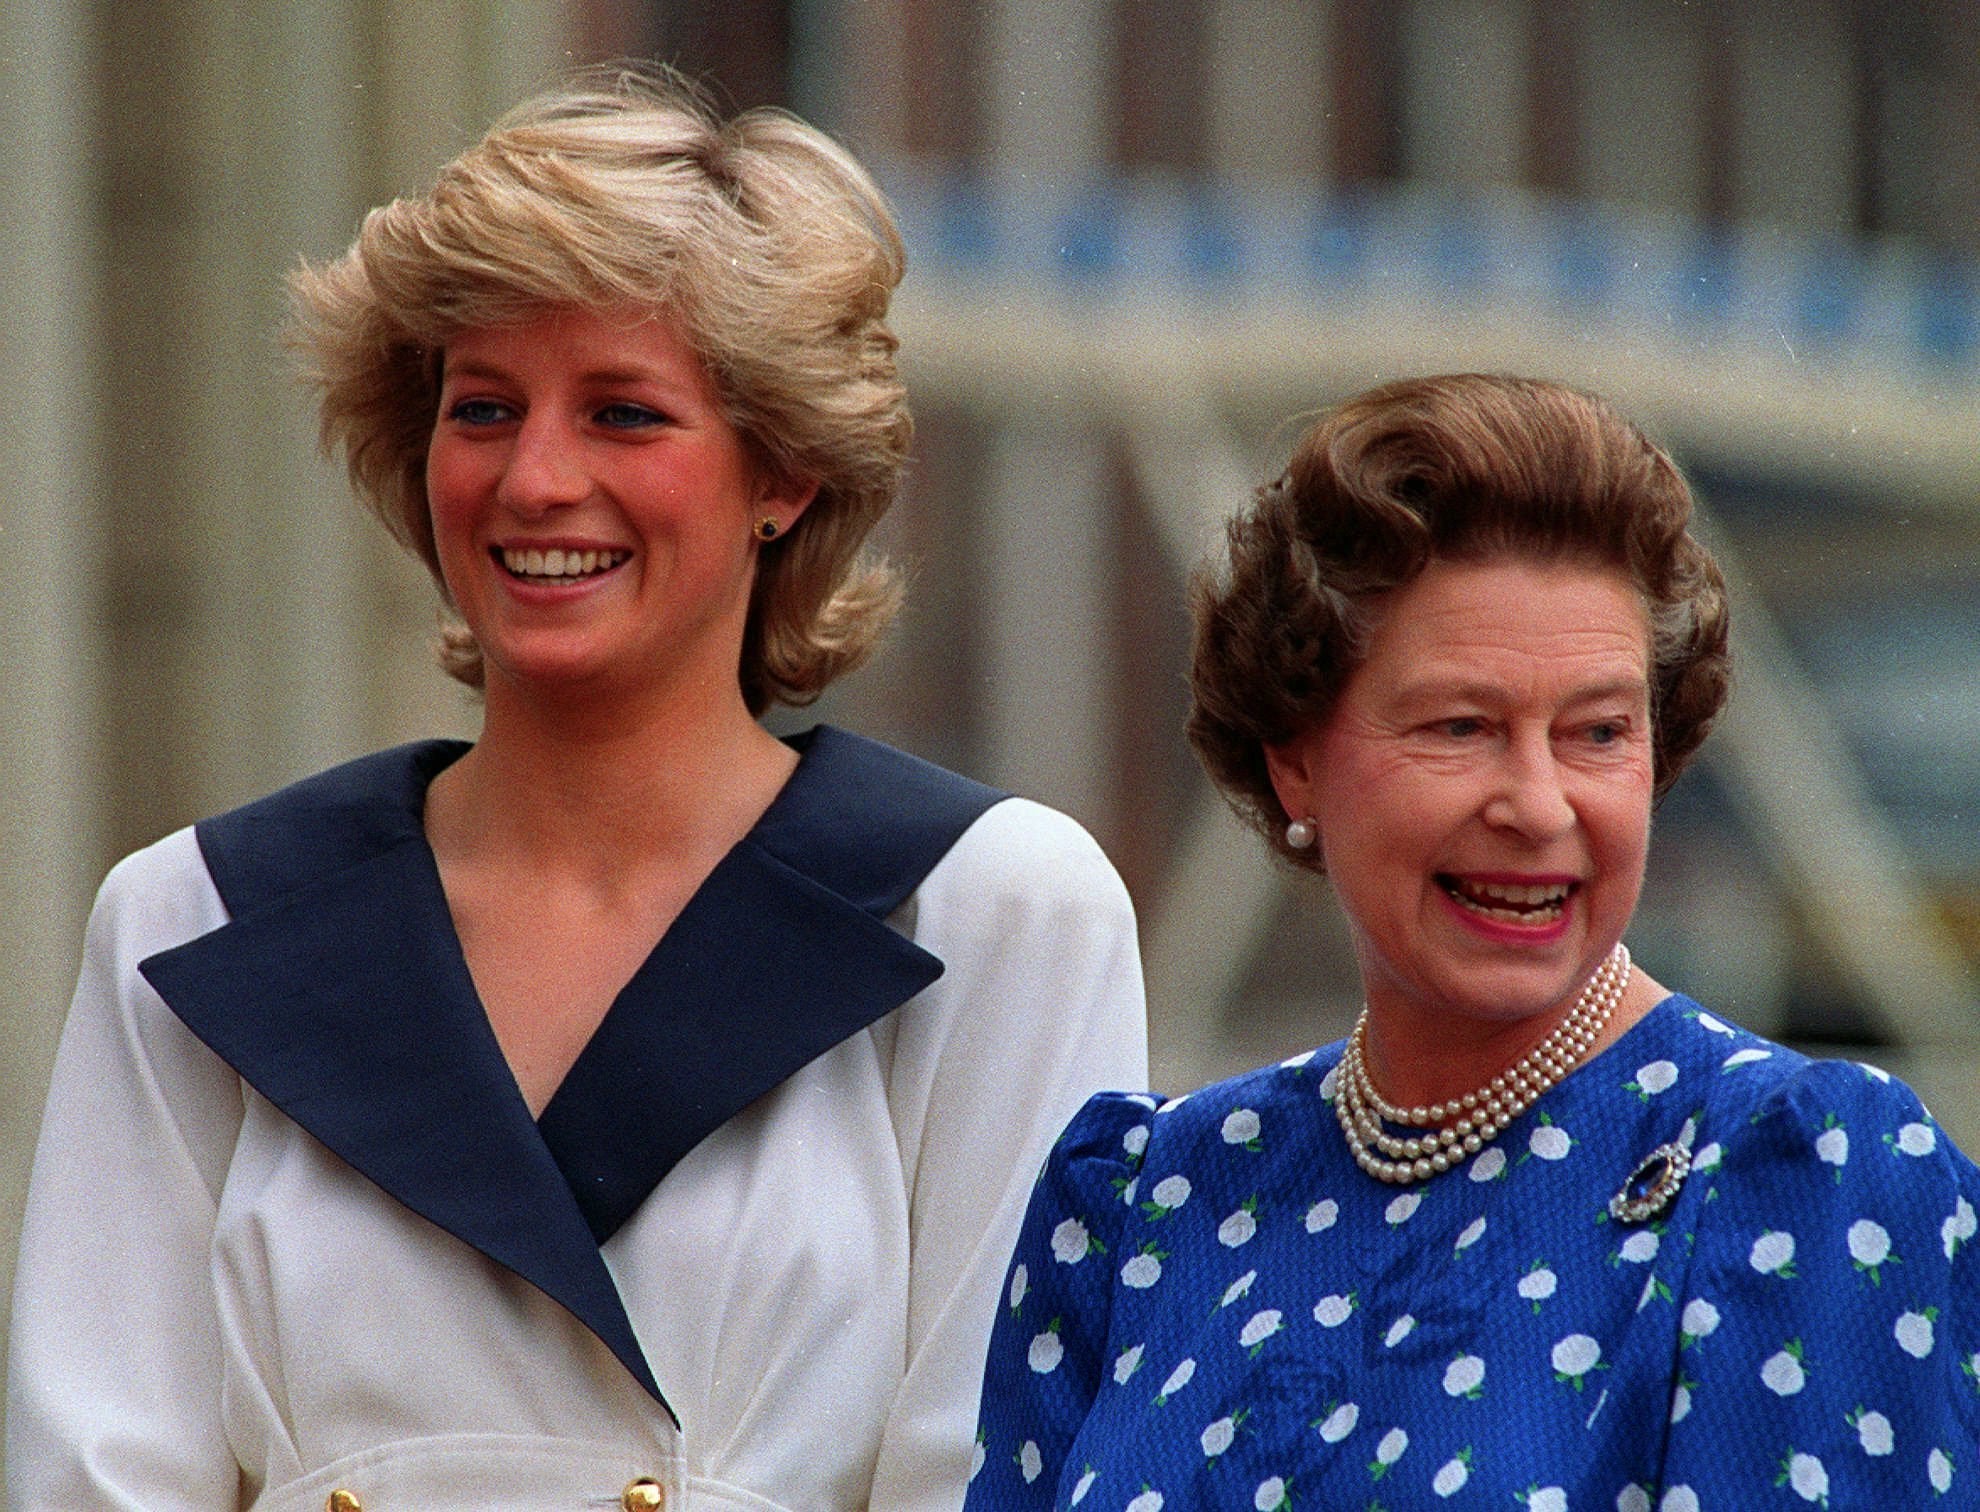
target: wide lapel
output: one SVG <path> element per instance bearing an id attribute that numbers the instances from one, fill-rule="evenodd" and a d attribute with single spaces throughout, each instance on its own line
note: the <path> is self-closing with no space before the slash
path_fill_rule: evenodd
<path id="1" fill-rule="evenodd" d="M 433 744 L 371 758 L 199 827 L 200 845 L 233 918 L 221 929 L 144 961 L 140 969 L 177 1015 L 250 1085 L 340 1158 L 410 1209 L 535 1285 L 596 1333 L 643 1386 L 666 1407 L 593 1236 L 528 1112 L 479 1002 L 453 933 L 439 876 L 418 821 L 426 780 L 461 748 Z"/>
<path id="2" fill-rule="evenodd" d="M 680 1158 L 730 1117 L 826 1051 L 898 1006 L 940 976 L 944 964 L 883 922 L 977 817 L 1005 795 L 874 743 L 824 726 L 794 740 L 804 756 L 797 772 L 751 833 L 718 866 L 611 1009 L 539 1120 L 542 1133 L 599 1242 L 611 1237 Z"/>

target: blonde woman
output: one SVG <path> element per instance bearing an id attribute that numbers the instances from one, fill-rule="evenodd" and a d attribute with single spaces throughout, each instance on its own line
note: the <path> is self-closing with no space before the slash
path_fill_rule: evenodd
<path id="1" fill-rule="evenodd" d="M 951 1507 L 962 1498 L 984 1333 L 1032 1175 L 1057 1126 L 1097 1086 L 1139 1082 L 1145 1062 L 1133 919 L 1118 877 L 1071 821 L 830 727 L 782 743 L 757 722 L 772 702 L 802 703 L 863 658 L 898 596 L 860 544 L 893 495 L 911 429 L 885 316 L 903 254 L 883 198 L 842 148 L 786 114 L 754 111 L 723 124 L 670 81 L 589 81 L 521 108 L 443 171 L 429 193 L 375 210 L 345 257 L 295 276 L 296 333 L 359 495 L 430 569 L 455 616 L 444 664 L 485 696 L 481 739 L 386 751 L 165 839 L 117 867 L 100 896 L 49 1102 L 22 1244 L 10 1379 L 7 1469 L 15 1509 L 794 1508 Z"/>

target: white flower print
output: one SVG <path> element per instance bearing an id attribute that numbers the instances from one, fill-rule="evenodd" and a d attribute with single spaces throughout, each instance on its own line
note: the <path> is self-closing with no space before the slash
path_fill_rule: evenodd
<path id="1" fill-rule="evenodd" d="M 1934 1346 L 1934 1321 L 1940 1309 L 1928 1307 L 1920 1311 L 1908 1310 L 1900 1315 L 1895 1323 L 1893 1332 L 1899 1347 L 1916 1359 L 1924 1359 L 1932 1353 Z"/>
<path id="2" fill-rule="evenodd" d="M 1695 1492 L 1686 1484 L 1667 1489 L 1659 1504 L 1659 1512 L 1700 1512 L 1700 1502 Z"/>
<path id="3" fill-rule="evenodd" d="M 1867 1063 L 1858 1061 L 1857 1065 L 1868 1076 L 1882 1083 L 1887 1084 L 1891 1081 L 1891 1074 L 1883 1068 Z"/>
<path id="4" fill-rule="evenodd" d="M 1126 1506 L 1123 1512 L 1159 1512 L 1165 1502 L 1160 1492 L 1148 1490 L 1136 1496 Z"/>
<path id="5" fill-rule="evenodd" d="M 1980 1228 L 1974 1207 L 1962 1194 L 1957 1198 L 1955 1211 L 1942 1223 L 1941 1236 L 1945 1255 L 1948 1260 L 1953 1259 L 1962 1244 L 1972 1239 Z"/>
<path id="6" fill-rule="evenodd" d="M 1263 1342 L 1281 1331 L 1283 1326 L 1282 1313 L 1275 1309 L 1259 1311 L 1249 1319 L 1240 1333 L 1240 1345 L 1256 1354 Z"/>
<path id="7" fill-rule="evenodd" d="M 1598 1341 L 1586 1334 L 1572 1334 L 1564 1337 L 1554 1345 L 1550 1358 L 1557 1377 L 1580 1388 L 1587 1373 L 1598 1367 L 1602 1351 Z"/>
<path id="8" fill-rule="evenodd" d="M 1329 1443 L 1338 1443 L 1352 1432 L 1358 1422 L 1359 1412 L 1358 1403 L 1348 1402 L 1336 1407 L 1319 1426 L 1319 1432 L 1323 1440 Z"/>
<path id="9" fill-rule="evenodd" d="M 1190 1094 L 1186 1093 L 1171 1097 L 1162 1102 L 1155 1110 L 1158 1114 L 1165 1114 L 1172 1111 L 1181 1106 L 1187 1101 Z"/>
<path id="10" fill-rule="evenodd" d="M 1785 1231 L 1771 1230 L 1761 1234 L 1755 1241 L 1750 1251 L 1749 1262 L 1752 1269 L 1761 1275 L 1777 1275 L 1791 1279 L 1795 1273 L 1793 1265 L 1796 1245 L 1793 1235 Z"/>
<path id="11" fill-rule="evenodd" d="M 1007 1304 L 1015 1314 L 1021 1307 L 1022 1303 L 1030 1288 L 1027 1266 L 1020 1262 L 1014 1268 L 1011 1278 Z"/>
<path id="12" fill-rule="evenodd" d="M 1469 1168 L 1469 1180 L 1481 1183 L 1495 1179 L 1503 1173 L 1507 1164 L 1507 1158 L 1503 1148 L 1493 1145 L 1480 1152 Z"/>
<path id="13" fill-rule="evenodd" d="M 1220 1243 L 1229 1248 L 1236 1248 L 1247 1242 L 1255 1235 L 1257 1226 L 1254 1214 L 1256 1198 L 1252 1198 L 1226 1217 L 1219 1226 L 1217 1237 Z"/>
<path id="14" fill-rule="evenodd" d="M 1405 1222 L 1416 1212 L 1422 1201 L 1422 1193 L 1413 1191 L 1396 1196 L 1389 1204 L 1385 1213 L 1386 1221 L 1392 1226 L 1397 1226 Z"/>
<path id="15" fill-rule="evenodd" d="M 1813 1455 L 1800 1452 L 1792 1452 L 1784 1467 L 1787 1484 L 1795 1493 L 1807 1502 L 1825 1502 L 1830 1487 L 1827 1472 L 1820 1459 Z"/>
<path id="16" fill-rule="evenodd" d="M 1193 1358 L 1187 1358 L 1175 1367 L 1156 1398 L 1157 1404 L 1163 1404 L 1186 1386 L 1193 1377 L 1196 1369 L 1196 1363 Z"/>
<path id="17" fill-rule="evenodd" d="M 1227 1144 L 1255 1148 L 1261 1132 L 1261 1122 L 1258 1114 L 1252 1109 L 1245 1108 L 1232 1111 L 1223 1122 L 1221 1130 L 1222 1139 Z"/>
<path id="18" fill-rule="evenodd" d="M 1699 1026 L 1713 1032 L 1730 1037 L 1734 1035 L 1735 1031 L 1725 1023 L 1709 1013 L 1701 1012 L 1697 1017 L 1696 1021 Z"/>
<path id="19" fill-rule="evenodd" d="M 1649 1096 L 1659 1094 L 1668 1089 L 1678 1081 L 1678 1067 L 1666 1058 L 1648 1063 L 1637 1070 L 1633 1085 L 1635 1090 L 1647 1101 Z"/>
<path id="20" fill-rule="evenodd" d="M 974 1444 L 968 1480 L 973 1482 L 982 1469 L 987 1457 L 985 1445 L 979 1431 L 979 1436 Z"/>
<path id="21" fill-rule="evenodd" d="M 1058 1367 L 1063 1357 L 1064 1350 L 1057 1331 L 1056 1320 L 1051 1328 L 1034 1336 L 1028 1351 L 1028 1363 L 1032 1371 L 1039 1374 L 1049 1374 Z"/>
<path id="22" fill-rule="evenodd" d="M 1669 1421 L 1674 1424 L 1681 1422 L 1688 1416 L 1692 1405 L 1692 1400 L 1689 1386 L 1681 1382 L 1673 1391 Z"/>
<path id="23" fill-rule="evenodd" d="M 1571 1151 L 1572 1141 L 1566 1130 L 1549 1122 L 1544 1121 L 1533 1131 L 1529 1141 L 1529 1147 L 1533 1155 L 1549 1161 L 1558 1161 L 1566 1158 Z"/>
<path id="24" fill-rule="evenodd" d="M 1721 1145 L 1717 1141 L 1709 1142 L 1698 1150 L 1692 1161 L 1692 1172 L 1702 1174 L 1717 1170 L 1722 1160 L 1723 1152 Z"/>
<path id="25" fill-rule="evenodd" d="M 1339 1079 L 1339 1068 L 1337 1063 L 1325 1073 L 1319 1087 L 1320 1096 L 1326 1101 L 1333 1102 L 1337 1094 Z"/>
<path id="26" fill-rule="evenodd" d="M 1632 1233 L 1619 1249 L 1619 1259 L 1632 1263 L 1646 1263 L 1656 1257 L 1660 1246 L 1660 1237 L 1654 1230 L 1643 1229 Z"/>
<path id="27" fill-rule="evenodd" d="M 1237 1424 L 1233 1416 L 1225 1416 L 1206 1427 L 1200 1437 L 1200 1446 L 1206 1458 L 1214 1458 L 1226 1451 L 1234 1441 Z"/>
<path id="28" fill-rule="evenodd" d="M 1537 1261 L 1519 1280 L 1516 1288 L 1519 1296 L 1535 1304 L 1534 1311 L 1538 1311 L 1538 1303 L 1553 1296 L 1557 1290 L 1558 1278 L 1554 1270 Z"/>
<path id="29" fill-rule="evenodd" d="M 1909 1156 L 1920 1157 L 1931 1153 L 1936 1147 L 1936 1134 L 1931 1125 L 1915 1121 L 1906 1124 L 1899 1130 L 1895 1140 L 1895 1148 L 1900 1152 Z"/>
<path id="30" fill-rule="evenodd" d="M 1254 1507 L 1257 1512 L 1275 1512 L 1289 1502 L 1283 1478 L 1274 1476 L 1260 1483 L 1254 1494 Z"/>
<path id="31" fill-rule="evenodd" d="M 1117 1384 L 1124 1384 L 1140 1369 L 1146 1345 L 1139 1343 L 1121 1352 L 1117 1358 L 1113 1370 L 1113 1378 Z"/>
<path id="32" fill-rule="evenodd" d="M 1120 1275 L 1124 1286 L 1136 1289 L 1146 1289 L 1155 1285 L 1162 1273 L 1161 1260 L 1162 1252 L 1152 1249 L 1148 1249 L 1133 1256 L 1123 1265 Z"/>
<path id="33" fill-rule="evenodd" d="M 1887 1260 L 1891 1251 L 1889 1234 L 1880 1224 L 1868 1219 L 1859 1219 L 1851 1224 L 1846 1236 L 1848 1248 L 1853 1261 L 1860 1267 L 1873 1271 Z"/>
<path id="34" fill-rule="evenodd" d="M 1384 1342 L 1386 1347 L 1392 1348 L 1402 1342 L 1416 1326 L 1416 1320 L 1412 1315 L 1403 1314 L 1392 1323 L 1385 1336 Z"/>
<path id="35" fill-rule="evenodd" d="M 1313 1316 L 1323 1327 L 1335 1327 L 1346 1321 L 1353 1311 L 1353 1300 L 1351 1296 L 1332 1294 L 1321 1299 L 1315 1306 Z"/>
<path id="36" fill-rule="evenodd" d="M 1935 1447 L 1927 1456 L 1928 1478 L 1935 1491 L 1941 1495 L 1948 1493 L 1951 1487 L 1953 1478 L 1953 1466 L 1950 1457 L 1943 1449 Z"/>
<path id="37" fill-rule="evenodd" d="M 1464 1487 L 1469 1477 L 1469 1466 L 1467 1461 L 1468 1449 L 1441 1466 L 1433 1479 L 1432 1488 L 1440 1498 L 1448 1498 Z"/>
<path id="38" fill-rule="evenodd" d="M 1126 1095 L 1126 1101 L 1151 1111 L 1159 1111 L 1158 1099 L 1150 1094 L 1138 1092 Z"/>
<path id="39" fill-rule="evenodd" d="M 1091 1468 L 1087 1468 L 1075 1485 L 1068 1504 L 1075 1506 L 1082 1501 L 1090 1490 L 1098 1472 Z"/>
<path id="40" fill-rule="evenodd" d="M 1149 1126 L 1141 1123 L 1128 1129 L 1124 1134 L 1122 1140 L 1123 1149 L 1130 1158 L 1139 1159 L 1145 1152 L 1150 1133 Z"/>
<path id="41" fill-rule="evenodd" d="M 1712 1303 L 1699 1297 L 1687 1303 L 1680 1316 L 1680 1326 L 1683 1334 L 1690 1340 L 1699 1340 L 1710 1336 L 1718 1327 L 1721 1315 Z"/>
<path id="42" fill-rule="evenodd" d="M 1467 1354 L 1456 1357 L 1447 1368 L 1442 1382 L 1445 1393 L 1453 1397 L 1477 1397 L 1487 1370 L 1484 1360 L 1479 1356 Z"/>
<path id="43" fill-rule="evenodd" d="M 1837 1168 L 1846 1166 L 1849 1155 L 1849 1140 L 1846 1128 L 1839 1125 L 1825 1129 L 1816 1139 L 1814 1146 L 1818 1159 Z"/>
<path id="44" fill-rule="evenodd" d="M 1035 1481 L 1043 1469 L 1041 1452 L 1035 1441 L 1027 1440 L 1021 1448 L 1018 1459 L 1019 1467 L 1024 1480 L 1028 1484 Z"/>
<path id="45" fill-rule="evenodd" d="M 1556 1486 L 1533 1489 L 1526 1494 L 1526 1505 L 1529 1512 L 1568 1512 L 1568 1504 L 1564 1490 Z"/>
<path id="46" fill-rule="evenodd" d="M 1793 1340 L 1766 1360 L 1761 1369 L 1761 1381 L 1776 1395 L 1784 1397 L 1799 1393 L 1807 1383 L 1800 1340 Z"/>
<path id="47" fill-rule="evenodd" d="M 1338 1219 L 1339 1209 L 1338 1203 L 1332 1199 L 1324 1199 L 1315 1203 L 1308 1211 L 1305 1218 L 1305 1227 L 1308 1234 L 1318 1233 L 1334 1226 Z"/>
<path id="48" fill-rule="evenodd" d="M 1138 1175 L 1127 1182 L 1121 1193 L 1121 1200 L 1124 1206 L 1134 1208 L 1140 1179 Z"/>
<path id="49" fill-rule="evenodd" d="M 1376 1463 L 1384 1467 L 1394 1465 L 1406 1451 L 1409 1441 L 1406 1431 L 1400 1427 L 1394 1427 L 1378 1442 L 1376 1450 Z"/>
<path id="50" fill-rule="evenodd" d="M 1851 1419 L 1858 1432 L 1859 1442 L 1865 1454 L 1874 1457 L 1889 1456 L 1895 1448 L 1893 1428 L 1889 1419 L 1880 1412 L 1859 1410 Z"/>
<path id="51" fill-rule="evenodd" d="M 1722 1063 L 1722 1069 L 1728 1071 L 1771 1058 L 1771 1051 L 1758 1048 L 1747 1048 L 1735 1052 Z"/>
<path id="52" fill-rule="evenodd" d="M 1256 1269 L 1248 1271 L 1231 1283 L 1224 1293 L 1219 1305 L 1220 1309 L 1227 1308 L 1248 1293 L 1257 1275 Z"/>
<path id="53" fill-rule="evenodd" d="M 1076 1218 L 1067 1218 L 1056 1227 L 1051 1238 L 1051 1246 L 1055 1259 L 1063 1264 L 1077 1264 L 1087 1256 L 1091 1247 L 1090 1236 L 1084 1224 Z"/>
<path id="54" fill-rule="evenodd" d="M 1476 1243 L 1486 1231 L 1488 1221 L 1481 1215 L 1465 1228 L 1460 1234 L 1454 1244 L 1454 1251 L 1461 1251 Z"/>
<path id="55" fill-rule="evenodd" d="M 1633 1483 L 1624 1488 L 1616 1499 L 1616 1512 L 1651 1512 L 1651 1504 L 1648 1490 L 1639 1484 Z"/>
<path id="56" fill-rule="evenodd" d="M 1309 1064 L 1316 1052 L 1312 1049 L 1282 1060 L 1279 1064 L 1282 1069 L 1294 1070 L 1302 1068 Z"/>
<path id="57" fill-rule="evenodd" d="M 1165 1216 L 1184 1205 L 1190 1196 L 1192 1188 L 1188 1179 L 1179 1173 L 1166 1177 L 1157 1183 L 1151 1194 L 1152 1205 L 1157 1211 L 1152 1216 Z"/>

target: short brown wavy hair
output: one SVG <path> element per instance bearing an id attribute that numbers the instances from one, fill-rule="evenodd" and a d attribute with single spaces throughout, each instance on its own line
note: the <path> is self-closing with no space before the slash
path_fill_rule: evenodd
<path id="1" fill-rule="evenodd" d="M 888 204 L 865 170 L 832 139 L 785 112 L 758 108 L 723 122 L 694 88 L 669 71 L 588 73 L 509 112 L 481 141 L 443 168 L 429 191 L 373 210 L 343 257 L 293 273 L 291 339 L 320 395 L 323 446 L 344 453 L 356 493 L 441 584 L 425 489 L 425 455 L 437 413 L 440 354 L 466 329 L 514 323 L 562 307 L 644 306 L 670 318 L 705 364 L 754 463 L 780 480 L 818 483 L 815 498 L 788 535 L 762 550 L 738 676 L 750 709 L 808 701 L 865 657 L 900 602 L 892 569 L 861 554 L 866 535 L 893 501 L 913 430 L 885 315 L 904 268 L 903 246 Z M 444 631 L 441 664 L 472 687 L 483 682 L 481 651 L 463 625 Z"/>
<path id="2" fill-rule="evenodd" d="M 1691 489 L 1670 457 L 1604 400 L 1555 383 L 1511 376 L 1460 374 L 1401 381 L 1369 390 L 1320 417 L 1301 438 L 1287 469 L 1228 524 L 1228 565 L 1198 571 L 1190 591 L 1195 630 L 1188 737 L 1201 762 L 1236 810 L 1286 858 L 1312 868 L 1317 852 L 1288 848 L 1264 753 L 1325 722 L 1364 652 L 1384 596 L 1414 579 L 1433 560 L 1582 560 L 1622 569 L 1650 614 L 1655 794 L 1664 794 L 1707 736 L 1729 688 L 1728 605 L 1720 569 L 1688 529 L 1694 505 Z"/>

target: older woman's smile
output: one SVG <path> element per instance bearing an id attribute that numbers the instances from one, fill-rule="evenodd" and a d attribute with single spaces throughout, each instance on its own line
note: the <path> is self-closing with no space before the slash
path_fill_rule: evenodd
<path id="1" fill-rule="evenodd" d="M 1579 884 L 1573 880 L 1521 881 L 1437 873 L 1436 881 L 1459 906 L 1493 922 L 1529 926 L 1553 924 L 1562 918 L 1567 901 Z"/>

